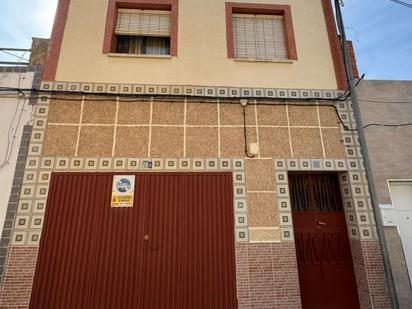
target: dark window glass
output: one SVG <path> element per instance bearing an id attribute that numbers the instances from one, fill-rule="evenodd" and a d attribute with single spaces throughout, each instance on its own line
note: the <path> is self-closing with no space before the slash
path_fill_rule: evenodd
<path id="1" fill-rule="evenodd" d="M 289 173 L 289 183 L 290 195 L 292 210 L 300 212 L 321 211 L 339 211 L 343 210 L 339 182 L 337 174 L 297 174 Z"/>
<path id="2" fill-rule="evenodd" d="M 131 54 L 154 55 L 170 55 L 170 37 L 162 37 L 140 36 L 135 36 L 117 35 L 117 45 L 116 52 L 119 53 Z"/>

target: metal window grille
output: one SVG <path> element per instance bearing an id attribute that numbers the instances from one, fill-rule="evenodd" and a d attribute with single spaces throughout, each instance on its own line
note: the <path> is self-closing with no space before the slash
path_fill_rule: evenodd
<path id="1" fill-rule="evenodd" d="M 343 211 L 338 175 L 333 173 L 329 174 L 319 174 L 315 175 L 307 174 L 292 174 L 289 175 L 289 182 L 291 202 L 292 210 L 298 212 L 323 211 Z"/>
<path id="2" fill-rule="evenodd" d="M 287 59 L 287 55 L 283 22 L 283 17 L 275 15 L 263 15 L 241 14 L 233 14 L 233 23 L 234 45 L 235 58 L 243 58 L 273 60 L 278 59 L 282 60 Z"/>

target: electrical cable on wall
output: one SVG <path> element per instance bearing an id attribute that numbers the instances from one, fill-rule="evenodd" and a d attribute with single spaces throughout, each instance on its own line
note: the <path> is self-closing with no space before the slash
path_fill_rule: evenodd
<path id="1" fill-rule="evenodd" d="M 248 149 L 247 134 L 247 126 L 246 113 L 246 109 L 248 104 L 248 100 L 244 99 L 241 99 L 240 102 L 243 112 L 243 121 L 244 145 L 244 150 L 246 157 L 250 158 L 254 158 L 255 156 L 254 154 L 250 154 Z"/>
<path id="2" fill-rule="evenodd" d="M 100 96 L 123 97 L 137 97 L 135 96 L 144 97 L 157 97 L 155 96 L 164 97 L 171 95 L 163 95 L 141 94 L 136 95 L 124 94 L 120 93 L 120 94 L 105 92 L 94 92 L 72 91 L 43 90 L 32 88 L 27 88 L 21 89 L 10 87 L 0 87 L 0 92 L 13 92 L 20 91 L 29 93 L 29 92 L 38 94 L 42 93 L 47 94 L 55 94 L 72 95 L 70 96 L 79 95 L 89 95 Z M 333 102 L 340 101 L 346 101 L 349 96 L 348 89 L 346 92 L 339 96 L 334 98 L 308 98 L 296 99 L 301 100 L 307 101 L 314 100 L 335 101 Z M 193 97 L 210 99 L 215 97 L 211 96 L 193 96 Z M 260 97 L 255 97 L 249 96 L 251 97 L 241 97 L 247 99 L 253 99 L 258 98 L 263 99 Z M 186 95 L 176 95 L 172 97 L 191 97 Z M 101 100 L 104 101 L 104 99 Z"/>
<path id="3" fill-rule="evenodd" d="M 123 94 L 118 94 L 106 92 L 91 92 L 75 91 L 53 90 L 44 90 L 32 88 L 23 88 L 25 89 L 10 87 L 0 87 L 0 92 L 20 92 L 35 93 L 38 95 L 42 93 L 49 94 L 77 95 L 88 95 L 105 96 L 103 95 L 114 97 L 131 97 L 135 98 L 137 95 Z M 340 101 L 346 101 L 350 95 L 348 87 L 344 93 L 335 98 L 326 98 L 322 99 L 318 98 L 311 98 L 297 99 L 302 100 L 308 101 L 312 100 L 335 101 L 333 102 Z M 362 75 L 357 82 L 356 85 L 357 87 L 364 78 L 366 74 L 362 74 Z M 210 96 L 195 96 L 198 98 L 215 98 Z M 154 95 L 148 95 L 140 94 L 137 96 L 144 97 L 151 97 Z M 255 97 L 243 97 L 249 99 L 255 99 Z M 101 101 L 105 101 L 102 98 Z M 159 96 L 164 96 L 162 95 L 156 95 Z M 181 97 L 180 95 L 176 97 Z"/>
<path id="4" fill-rule="evenodd" d="M 373 126 L 390 127 L 396 128 L 400 127 L 411 126 L 412 124 L 412 122 L 408 123 L 396 124 L 388 124 L 372 123 L 368 124 L 363 127 L 365 128 Z"/>
<path id="5" fill-rule="evenodd" d="M 139 95 L 138 97 L 129 95 L 123 95 L 122 97 L 130 99 L 119 99 L 118 102 L 135 103 L 146 101 L 153 98 L 160 102 L 174 102 L 179 103 L 181 100 L 186 99 L 191 102 L 194 102 L 206 104 L 216 104 L 216 100 L 211 97 L 191 97 L 184 96 L 174 97 L 159 95 L 155 96 Z M 333 99 L 315 99 L 321 103 L 310 103 L 290 102 L 286 103 L 282 102 L 277 102 L 267 103 L 268 99 L 264 99 L 266 103 L 258 102 L 259 99 L 262 100 L 262 98 L 256 97 L 249 97 L 248 100 L 255 100 L 255 103 L 248 103 L 251 105 L 271 106 L 275 105 L 282 106 L 326 106 L 334 108 L 336 114 L 339 122 L 345 131 L 354 132 L 358 130 L 349 128 L 344 122 L 339 113 L 335 104 L 323 103 L 321 101 L 333 101 Z M 109 100 L 116 101 L 118 95 L 110 94 L 108 98 L 89 98 L 85 97 L 83 101 L 92 101 L 96 102 L 111 101 Z M 81 98 L 70 98 L 62 96 L 58 97 L 53 95 L 52 99 L 64 101 L 71 101 L 78 102 L 82 100 Z M 232 98 L 225 99 L 220 97 L 220 104 L 238 104 L 238 99 Z M 306 99 L 295 99 L 298 101 L 303 101 L 310 102 L 316 100 L 312 98 L 308 98 Z M 374 126 L 387 126 L 389 125 L 375 123 Z M 4 97 L 10 98 L 15 95 L 10 94 Z M 393 124 L 391 126 L 395 127 L 400 125 Z M 84 95 L 92 95 L 88 93 L 84 93 Z M 39 98 L 38 96 L 28 98 Z M 370 126 L 369 124 L 364 127 Z M 5 96 L 0 96 L 0 98 Z"/>
<path id="6" fill-rule="evenodd" d="M 371 99 L 365 99 L 361 98 L 363 99 L 359 99 L 357 100 L 370 103 L 387 104 L 412 104 L 412 101 L 387 101 Z"/>
<path id="7" fill-rule="evenodd" d="M 399 304 L 389 256 L 389 252 L 386 243 L 386 239 L 384 231 L 381 212 L 379 210 L 377 194 L 374 183 L 374 179 L 372 173 L 372 167 L 369 157 L 366 137 L 363 126 L 364 126 L 361 116 L 361 112 L 357 96 L 357 93 L 352 68 L 350 64 L 350 52 L 346 41 L 346 37 L 343 19 L 339 0 L 335 0 L 335 9 L 338 28 L 341 35 L 343 56 L 345 63 L 345 68 L 348 78 L 348 83 L 351 95 L 350 96 L 354 114 L 355 122 L 358 128 L 358 136 L 360 148 L 360 153 L 363 159 L 363 163 L 365 170 L 367 185 L 369 190 L 373 213 L 376 224 L 376 228 L 384 272 L 389 294 L 391 306 L 395 309 L 399 308 Z"/>
<path id="8" fill-rule="evenodd" d="M 22 93 L 27 92 L 29 96 L 25 98 L 39 99 L 42 93 L 52 94 L 52 99 L 64 101 L 80 101 L 83 99 L 73 97 L 75 95 L 80 95 L 85 96 L 84 101 L 110 101 L 129 102 L 129 103 L 146 101 L 150 99 L 155 99 L 160 102 L 180 102 L 185 99 L 191 102 L 195 102 L 205 104 L 216 104 L 217 98 L 208 96 L 180 96 L 158 95 L 136 95 L 124 94 L 102 93 L 75 92 L 65 91 L 49 91 L 34 89 L 24 89 L 8 87 L 0 87 L 0 97 L 17 97 L 13 92 Z M 355 132 L 358 130 L 349 128 L 344 122 L 339 113 L 336 104 L 324 103 L 327 102 L 346 101 L 351 94 L 347 92 L 336 98 L 329 98 L 323 99 L 315 98 L 293 99 L 297 102 L 284 102 L 286 99 L 269 99 L 274 102 L 268 103 L 269 98 L 252 97 L 242 98 L 246 100 L 253 100 L 254 102 L 248 104 L 253 105 L 270 106 L 274 105 L 287 106 L 326 106 L 334 108 L 336 114 L 339 122 L 342 126 L 344 131 Z M 239 98 L 219 98 L 219 104 L 239 104 Z M 375 123 L 366 125 L 365 124 L 364 128 L 371 126 L 398 127 L 410 124 L 391 124 L 391 125 Z M 381 103 L 412 103 L 412 102 L 388 102 L 376 100 L 369 100 L 365 99 L 362 101 Z M 87 96 L 105 96 L 105 98 L 87 98 Z M 357 82 L 356 87 L 363 79 L 365 74 L 363 74 Z M 1 91 L 8 94 L 1 95 Z M 71 97 L 61 96 L 63 95 L 70 95 Z M 309 103 L 315 101 L 320 103 Z M 266 102 L 261 102 L 263 100 Z"/>
<path id="9" fill-rule="evenodd" d="M 0 52 L 2 52 L 11 56 L 18 58 L 20 60 L 17 62 L 21 63 L 22 60 L 24 60 L 28 62 L 29 60 L 25 58 L 24 59 L 24 55 L 27 53 L 25 51 L 22 56 L 17 55 L 13 53 L 8 52 L 4 50 L 0 50 Z"/>
<path id="10" fill-rule="evenodd" d="M 109 101 L 109 100 L 121 102 L 127 102 L 129 103 L 146 101 L 150 99 L 155 99 L 160 102 L 174 102 L 178 103 L 185 99 L 191 102 L 197 102 L 203 104 L 216 104 L 216 98 L 212 97 L 202 96 L 203 97 L 198 96 L 194 97 L 182 96 L 154 95 L 141 95 L 135 96 L 127 94 L 126 95 L 112 94 L 107 94 L 108 98 L 104 98 L 100 99 L 96 98 L 92 98 L 92 99 L 85 97 L 83 101 Z M 307 102 L 320 101 L 331 101 L 336 102 L 336 99 L 324 99 L 314 98 L 296 99 L 296 101 L 304 101 L 308 103 L 300 102 L 278 102 L 268 103 L 268 98 L 262 99 L 266 102 L 258 102 L 263 98 L 255 97 L 242 98 L 244 99 L 256 101 L 249 104 L 253 105 L 257 104 L 263 106 L 271 106 L 276 105 L 287 106 L 285 105 L 294 106 L 328 106 L 334 108 L 336 114 L 339 122 L 345 131 L 356 131 L 356 129 L 351 129 L 346 125 L 340 116 L 336 104 L 324 103 L 309 103 Z M 239 104 L 239 98 L 219 98 L 219 104 Z M 64 101 L 75 101 L 77 102 L 82 100 L 81 98 L 57 97 L 53 96 L 52 99 Z M 88 95 L 95 95 L 97 94 L 85 93 L 82 92 L 83 96 Z M 131 99 L 117 99 L 118 97 L 129 98 Z M 287 101 L 284 99 L 275 99 L 278 101 Z M 61 93 L 59 92 L 53 91 L 47 93 Z M 74 93 L 67 92 L 73 96 Z"/>
<path id="11" fill-rule="evenodd" d="M 21 82 L 22 72 L 19 72 L 18 80 L 17 95 L 17 104 L 8 130 L 7 137 L 7 143 L 5 155 L 4 159 L 2 163 L 0 163 L 0 169 L 4 168 L 8 164 L 12 154 L 17 132 L 18 131 L 21 120 L 24 110 L 26 102 L 26 97 L 25 93 L 21 90 L 19 90 Z M 23 103 L 21 107 L 20 112 L 18 113 L 21 97 L 23 97 Z M 16 118 L 16 114 L 19 114 L 17 122 L 13 129 L 13 124 Z M 20 64 L 24 58 L 25 52 L 24 52 L 19 59 Z"/>

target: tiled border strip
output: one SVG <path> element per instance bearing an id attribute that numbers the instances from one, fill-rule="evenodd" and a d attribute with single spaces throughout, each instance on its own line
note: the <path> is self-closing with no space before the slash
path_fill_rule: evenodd
<path id="1" fill-rule="evenodd" d="M 288 171 L 334 171 L 339 172 L 343 200 L 349 233 L 350 237 L 356 239 L 376 239 L 375 233 L 372 233 L 373 215 L 367 190 L 367 186 L 360 181 L 362 173 L 358 171 L 350 171 L 351 165 L 357 161 L 340 159 L 336 160 L 328 159 L 274 159 L 279 214 L 281 234 L 281 239 L 286 241 L 294 240 L 293 234 L 292 213 L 290 201 L 288 182 Z M 356 208 L 352 205 L 359 205 Z M 360 236 L 358 231 L 361 230 Z"/>
<path id="2" fill-rule="evenodd" d="M 184 86 L 172 85 L 155 85 L 133 84 L 119 84 L 97 83 L 80 82 L 50 81 L 42 81 L 40 90 L 48 91 L 83 92 L 87 93 L 102 94 L 139 95 L 174 95 L 179 96 L 186 95 L 190 96 L 226 98 L 246 97 L 288 99 L 306 99 L 310 98 L 321 99 L 333 99 L 343 94 L 343 91 L 336 90 L 314 89 L 289 89 L 267 88 L 246 88 L 236 87 L 214 86 L 198 86 L 188 85 Z"/>
<path id="3" fill-rule="evenodd" d="M 3 73 L 18 73 L 37 72 L 42 71 L 42 66 L 0 66 L 0 72 Z M 40 79 L 39 81 L 39 87 L 40 85 Z"/>
<path id="4" fill-rule="evenodd" d="M 23 180 L 23 184 L 17 210 L 12 239 L 12 245 L 17 246 L 27 245 L 34 246 L 39 245 L 49 187 L 49 183 L 52 172 L 99 172 L 116 172 L 120 174 L 124 172 L 179 172 L 190 171 L 195 172 L 218 171 L 233 171 L 235 233 L 237 242 L 248 241 L 248 229 L 244 163 L 244 159 L 212 158 L 118 158 L 109 157 L 105 158 L 59 157 L 42 157 L 30 156 L 28 158 Z"/>
<path id="5" fill-rule="evenodd" d="M 33 126 L 27 125 L 23 127 L 22 137 L 17 158 L 17 161 L 13 179 L 12 187 L 7 208 L 5 220 L 0 242 L 0 282 L 2 278 L 5 265 L 5 262 L 10 241 L 14 220 L 16 214 L 19 195 L 22 185 L 26 159 L 30 137 Z"/>
<path id="6" fill-rule="evenodd" d="M 345 148 L 347 168 L 347 172 L 340 174 L 340 183 L 344 205 L 347 224 L 351 241 L 351 249 L 361 306 L 366 308 L 390 308 L 390 302 L 388 294 L 379 245 L 371 200 L 358 137 L 352 104 L 350 101 L 336 103 L 338 112 L 345 125 L 353 131 L 344 130 L 341 124 L 342 141 Z"/>
<path id="7" fill-rule="evenodd" d="M 375 222 L 371 200 L 360 146 L 354 114 L 352 106 L 352 102 L 349 100 L 345 102 L 338 102 L 337 105 L 338 112 L 345 125 L 354 131 L 347 131 L 340 125 L 343 142 L 347 160 L 347 174 L 340 175 L 340 179 L 345 210 L 350 235 L 353 239 L 370 240 L 372 239 L 377 240 L 376 222 Z"/>
<path id="8" fill-rule="evenodd" d="M 38 66 L 34 67 L 34 75 L 32 83 L 32 88 L 37 90 L 40 89 L 41 85 L 41 80 L 43 71 L 43 67 L 41 66 Z M 33 91 L 31 97 L 30 95 L 29 103 L 30 105 L 34 105 L 37 103 L 37 99 L 36 95 L 33 95 Z"/>
<path id="9" fill-rule="evenodd" d="M 41 85 L 41 79 L 43 70 L 43 66 L 0 66 L 0 72 L 3 73 L 23 73 L 34 72 L 34 74 L 32 84 L 32 88 L 35 89 L 40 89 Z M 31 95 L 29 99 L 29 105 L 35 105 L 37 101 L 37 99 L 35 95 Z"/>

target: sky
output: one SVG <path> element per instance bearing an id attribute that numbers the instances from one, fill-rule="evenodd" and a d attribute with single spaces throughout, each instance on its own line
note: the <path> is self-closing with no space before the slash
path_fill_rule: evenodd
<path id="1" fill-rule="evenodd" d="M 365 79 L 412 80 L 412 9 L 392 2 L 388 0 L 343 0 L 344 4 L 343 11 L 347 37 L 353 41 L 355 49 L 360 74 L 366 73 Z M 49 38 L 51 32 L 57 0 L 0 0 L 2 9 L 0 13 L 0 47 L 30 48 L 32 37 L 38 37 Z M 19 59 L 0 53 L 0 61 L 5 60 L 10 61 Z M 402 0 L 406 2 L 412 4 L 412 0 Z"/>

